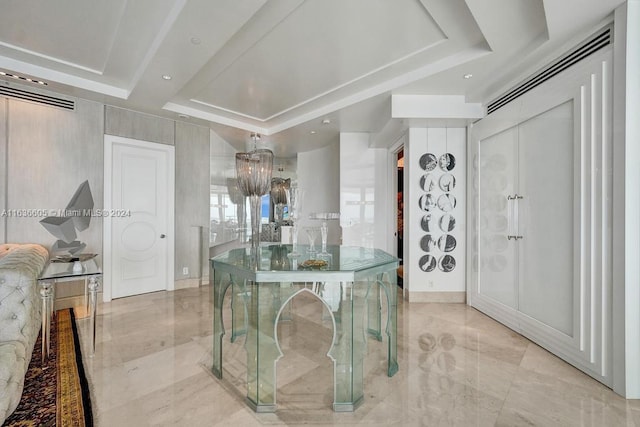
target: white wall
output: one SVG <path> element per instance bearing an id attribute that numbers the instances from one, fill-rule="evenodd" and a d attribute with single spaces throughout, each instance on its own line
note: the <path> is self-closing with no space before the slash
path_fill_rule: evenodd
<path id="1" fill-rule="evenodd" d="M 302 218 L 299 222 L 299 226 L 321 226 L 319 221 L 306 219 L 309 214 L 315 212 L 340 212 L 340 206 L 340 166 L 340 148 L 337 141 L 327 146 L 313 151 L 298 153 L 297 162 L 297 179 L 298 187 L 304 190 L 305 194 L 302 209 Z M 340 234 L 339 221 L 328 221 L 329 231 L 327 240 L 328 244 L 340 244 Z M 298 242 L 302 244 L 309 244 L 304 232 L 300 231 Z"/>
<path id="2" fill-rule="evenodd" d="M 7 121 L 7 169 L 1 168 L 0 173 L 5 174 L 7 182 L 6 203 L 8 209 L 64 209 L 82 181 L 88 180 L 96 208 L 101 210 L 103 201 L 103 153 L 104 111 L 102 105 L 94 102 L 76 99 L 76 110 L 71 111 L 10 99 L 7 103 L 6 117 L 0 117 L 0 121 Z M 6 241 L 16 243 L 38 243 L 48 248 L 57 240 L 39 222 L 45 215 L 18 218 L 7 217 Z M 93 217 L 88 229 L 78 233 L 77 239 L 87 244 L 85 252 L 102 254 L 102 218 Z"/>
<path id="3" fill-rule="evenodd" d="M 466 206 L 466 128 L 410 128 L 408 142 L 405 147 L 404 206 L 404 234 L 405 238 L 404 269 L 404 280 L 405 296 L 412 302 L 464 302 L 466 286 Z M 421 178 L 426 174 L 435 179 L 435 186 L 431 193 L 435 201 L 446 192 L 439 187 L 439 179 L 446 173 L 438 166 L 429 173 L 420 167 L 420 158 L 426 153 L 433 153 L 437 159 L 446 152 L 453 154 L 456 160 L 455 166 L 449 173 L 455 177 L 455 187 L 448 193 L 455 197 L 456 205 L 450 212 L 444 212 L 437 206 L 429 212 L 424 211 L 419 204 L 420 198 L 428 193 L 421 187 Z M 439 263 L 433 271 L 427 272 L 420 269 L 420 259 L 428 254 L 432 255 L 438 261 L 447 254 L 455 258 L 456 266 L 451 272 L 445 272 L 440 269 Z M 421 239 L 428 234 L 436 241 L 445 234 L 450 234 L 457 242 L 454 250 L 446 253 L 436 247 L 427 253 L 421 247 Z M 450 233 L 444 233 L 439 227 L 439 220 L 446 213 L 451 214 L 455 219 L 455 227 Z M 430 224 L 429 232 L 424 231 L 421 225 L 422 219 L 427 214 L 431 215 L 432 220 Z"/>
<path id="4" fill-rule="evenodd" d="M 208 257 L 209 233 L 209 157 L 210 149 L 208 128 L 184 122 L 175 122 L 175 200 L 176 210 L 175 227 L 175 279 L 188 279 L 180 283 L 176 282 L 176 286 L 188 286 L 196 284 L 198 279 L 202 279 L 208 275 L 207 261 Z M 183 274 L 186 266 L 188 273 Z"/>
<path id="5" fill-rule="evenodd" d="M 613 258 L 613 387 L 616 392 L 628 398 L 636 399 L 640 398 L 640 265 L 638 261 L 640 256 L 640 170 L 637 166 L 640 162 L 640 120 L 640 27 L 640 0 L 629 0 L 615 11 L 614 80 L 614 168 L 613 185 L 614 197 L 613 220 L 614 225 Z"/>
<path id="6" fill-rule="evenodd" d="M 390 155 L 388 149 L 369 148 L 369 133 L 340 133 L 340 207 L 341 217 L 340 221 L 342 228 L 344 245 L 372 247 L 391 252 L 393 234 L 389 228 L 389 221 L 396 221 L 390 218 L 391 206 L 396 204 L 395 192 L 390 191 Z"/>
<path id="7" fill-rule="evenodd" d="M 206 158 L 208 151 L 208 133 L 206 128 L 123 109 L 77 98 L 75 110 L 69 111 L 38 104 L 0 97 L 0 209 L 64 209 L 76 190 L 84 180 L 89 180 L 96 210 L 103 207 L 103 135 L 107 133 L 177 146 L 179 157 L 177 165 L 177 189 L 182 188 L 176 202 L 176 266 L 190 266 L 189 277 L 200 278 L 202 268 L 200 236 L 193 234 L 194 227 L 207 226 L 209 206 L 203 199 L 209 174 Z M 56 240 L 39 223 L 42 217 L 4 218 L 0 218 L 0 242 L 37 243 L 50 247 Z M 87 243 L 86 251 L 100 254 L 99 264 L 102 256 L 102 218 L 92 217 L 90 228 L 79 233 L 78 240 Z M 176 267 L 176 279 L 186 278 L 180 272 Z M 25 89 L 29 87 L 14 85 Z"/>
<path id="8" fill-rule="evenodd" d="M 235 155 L 237 150 L 214 132 L 210 131 L 210 182 L 209 190 L 214 199 L 211 203 L 209 215 L 210 217 L 210 228 L 208 244 L 212 247 L 222 245 L 233 241 L 237 241 L 238 237 L 237 228 L 237 206 L 230 202 L 224 202 L 229 193 L 227 185 L 227 179 L 235 179 L 236 175 L 235 170 Z M 245 210 L 246 220 L 246 224 L 250 224 L 248 206 Z M 220 220 L 225 218 L 229 221 Z"/>

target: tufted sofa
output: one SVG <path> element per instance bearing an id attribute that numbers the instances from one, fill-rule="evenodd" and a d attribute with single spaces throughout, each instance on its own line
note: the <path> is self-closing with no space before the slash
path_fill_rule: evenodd
<path id="1" fill-rule="evenodd" d="M 30 361 L 34 345 L 40 329 L 41 321 L 41 304 L 37 284 L 37 280 L 48 259 L 48 251 L 40 245 L 26 244 L 1 244 L 0 249 L 0 424 L 14 411 L 20 400 L 24 384 L 24 377 Z"/>

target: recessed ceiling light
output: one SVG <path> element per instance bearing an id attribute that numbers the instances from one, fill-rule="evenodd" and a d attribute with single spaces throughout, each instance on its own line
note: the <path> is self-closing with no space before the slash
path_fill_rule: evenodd
<path id="1" fill-rule="evenodd" d="M 177 117 L 184 119 L 190 118 L 188 117 L 190 116 L 183 114 L 179 114 L 179 116 Z"/>
<path id="2" fill-rule="evenodd" d="M 21 80 L 26 81 L 31 83 L 35 83 L 41 85 L 48 85 L 48 83 L 39 80 L 33 79 L 19 75 L 14 74 L 2 71 L 0 71 L 0 76 L 4 76 L 12 78 L 17 80 Z"/>
<path id="3" fill-rule="evenodd" d="M 199 45 L 201 43 L 201 39 L 196 37 L 192 37 L 190 40 L 191 43 L 195 45 Z"/>
<path id="4" fill-rule="evenodd" d="M 316 134 L 316 131 L 315 130 L 311 130 L 310 133 L 311 134 Z"/>
<path id="5" fill-rule="evenodd" d="M 172 78 L 172 76 L 168 75 L 167 76 L 166 74 L 162 76 L 163 79 L 168 81 L 169 80 L 173 79 Z"/>
<path id="6" fill-rule="evenodd" d="M 331 120 L 327 118 L 326 120 L 325 118 L 322 122 L 322 124 L 327 125 L 325 124 L 330 124 L 331 122 Z"/>
<path id="7" fill-rule="evenodd" d="M 465 79 L 469 79 L 473 77 L 473 75 L 469 73 L 470 74 L 466 74 L 462 77 Z"/>

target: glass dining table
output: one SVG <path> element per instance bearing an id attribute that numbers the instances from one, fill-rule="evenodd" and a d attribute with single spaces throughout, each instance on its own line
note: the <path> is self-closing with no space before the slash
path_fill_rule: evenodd
<path id="1" fill-rule="evenodd" d="M 223 319 L 223 300 L 227 291 L 231 288 L 231 341 L 244 334 L 247 360 L 247 403 L 257 412 L 274 412 L 276 408 L 276 373 L 277 361 L 282 355 L 277 336 L 277 322 L 287 316 L 287 303 L 301 292 L 309 292 L 319 298 L 329 311 L 333 328 L 333 338 L 328 355 L 334 364 L 334 395 L 333 410 L 337 412 L 353 411 L 362 403 L 364 395 L 364 364 L 367 335 L 388 343 L 387 354 L 387 374 L 390 378 L 398 371 L 397 352 L 397 287 L 396 283 L 398 259 L 379 249 L 341 246 L 327 246 L 327 253 L 309 260 L 305 246 L 298 246 L 301 257 L 291 258 L 292 245 L 265 245 L 254 249 L 248 248 L 233 249 L 211 259 L 213 274 L 213 374 L 221 380 L 223 375 L 222 339 L 225 334 Z"/>

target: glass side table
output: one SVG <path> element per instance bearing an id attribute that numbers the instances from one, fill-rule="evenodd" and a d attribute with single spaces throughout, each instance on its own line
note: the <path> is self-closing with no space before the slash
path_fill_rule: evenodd
<path id="1" fill-rule="evenodd" d="M 38 280 L 42 305 L 42 338 L 41 358 L 42 362 L 49 357 L 50 349 L 50 337 L 51 319 L 54 315 L 55 289 L 58 282 L 78 281 L 84 279 L 85 285 L 85 308 L 90 319 L 91 357 L 95 354 L 95 339 L 96 329 L 95 318 L 97 302 L 97 291 L 102 272 L 94 257 L 87 259 L 67 262 L 59 261 L 54 258 L 48 262 Z"/>

